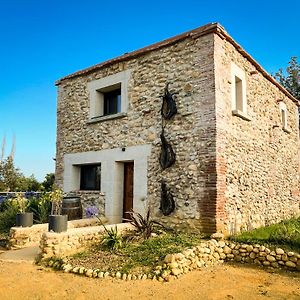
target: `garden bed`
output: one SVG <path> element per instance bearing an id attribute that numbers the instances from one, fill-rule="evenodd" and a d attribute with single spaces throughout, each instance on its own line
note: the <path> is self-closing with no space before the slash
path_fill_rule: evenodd
<path id="1" fill-rule="evenodd" d="M 201 237 L 195 235 L 179 234 L 173 234 L 167 233 L 139 242 L 125 242 L 122 248 L 116 251 L 111 251 L 105 246 L 100 243 L 82 252 L 76 254 L 68 259 L 68 260 L 71 265 L 82 266 L 89 269 L 98 269 L 104 272 L 113 272 L 117 270 L 123 273 L 150 273 L 155 265 L 162 263 L 166 255 L 169 254 L 180 252 L 186 248 L 194 246 L 200 243 Z"/>

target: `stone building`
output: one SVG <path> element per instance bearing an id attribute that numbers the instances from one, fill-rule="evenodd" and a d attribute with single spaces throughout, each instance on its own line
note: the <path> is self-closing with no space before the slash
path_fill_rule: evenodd
<path id="1" fill-rule="evenodd" d="M 69 75 L 57 81 L 58 91 L 56 175 L 57 184 L 67 192 L 75 192 L 81 195 L 85 207 L 92 204 L 97 205 L 111 223 L 119 223 L 130 209 L 143 213 L 150 207 L 153 216 L 163 223 L 176 228 L 190 228 L 208 233 L 216 231 L 230 233 L 276 222 L 299 213 L 299 160 L 298 101 L 279 84 L 248 54 L 237 44 L 219 24 L 213 23 L 193 30 Z M 169 119 L 172 109 L 172 99 L 176 102 L 177 113 Z M 177 157 L 172 165 L 174 152 Z M 163 116 L 161 111 L 163 102 Z"/>

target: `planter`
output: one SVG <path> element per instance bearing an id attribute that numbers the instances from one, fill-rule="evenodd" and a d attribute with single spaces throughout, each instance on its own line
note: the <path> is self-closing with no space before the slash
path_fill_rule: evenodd
<path id="1" fill-rule="evenodd" d="M 51 231 L 59 233 L 62 232 L 67 231 L 67 226 L 68 216 L 66 215 L 50 215 L 49 218 L 49 222 L 48 231 Z"/>
<path id="2" fill-rule="evenodd" d="M 24 213 L 18 213 L 16 216 L 16 226 L 21 227 L 31 227 L 33 224 L 33 213 L 31 212 L 26 212 Z"/>

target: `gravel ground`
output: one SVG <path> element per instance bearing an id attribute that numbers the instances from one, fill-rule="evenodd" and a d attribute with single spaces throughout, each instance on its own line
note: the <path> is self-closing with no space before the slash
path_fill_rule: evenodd
<path id="1" fill-rule="evenodd" d="M 251 267 L 227 265 L 213 267 L 191 272 L 171 282 L 165 283 L 154 282 L 150 280 L 142 281 L 118 281 L 114 279 L 95 279 L 57 272 L 27 263 L 8 262 L 0 261 L 0 296 L 1 300 L 11 299 L 15 300 L 38 299 L 70 299 L 74 300 L 85 299 L 160 299 L 245 299 L 300 299 L 300 273 L 281 272 L 271 273 L 265 270 Z"/>

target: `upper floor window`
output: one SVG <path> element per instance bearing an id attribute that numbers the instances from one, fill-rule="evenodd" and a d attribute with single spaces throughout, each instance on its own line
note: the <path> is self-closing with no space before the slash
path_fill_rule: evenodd
<path id="1" fill-rule="evenodd" d="M 117 89 L 112 91 L 106 92 L 103 93 L 103 115 L 108 115 L 115 114 L 121 112 L 121 88 L 119 88 Z"/>
<path id="2" fill-rule="evenodd" d="M 88 87 L 90 104 L 90 115 L 89 113 L 90 122 L 100 121 L 123 116 L 126 114 L 128 105 L 128 82 L 130 75 L 130 70 L 126 70 L 97 80 L 92 81 L 88 83 Z"/>
<path id="3" fill-rule="evenodd" d="M 280 101 L 279 103 L 280 113 L 280 117 L 283 130 L 287 132 L 291 132 L 290 131 L 288 127 L 288 117 L 286 105 L 283 101 Z"/>
<path id="4" fill-rule="evenodd" d="M 246 78 L 245 73 L 243 70 L 233 63 L 231 65 L 231 86 L 232 108 L 232 114 L 240 117 L 250 122 L 250 118 L 247 114 L 247 109 L 246 88 Z"/>

